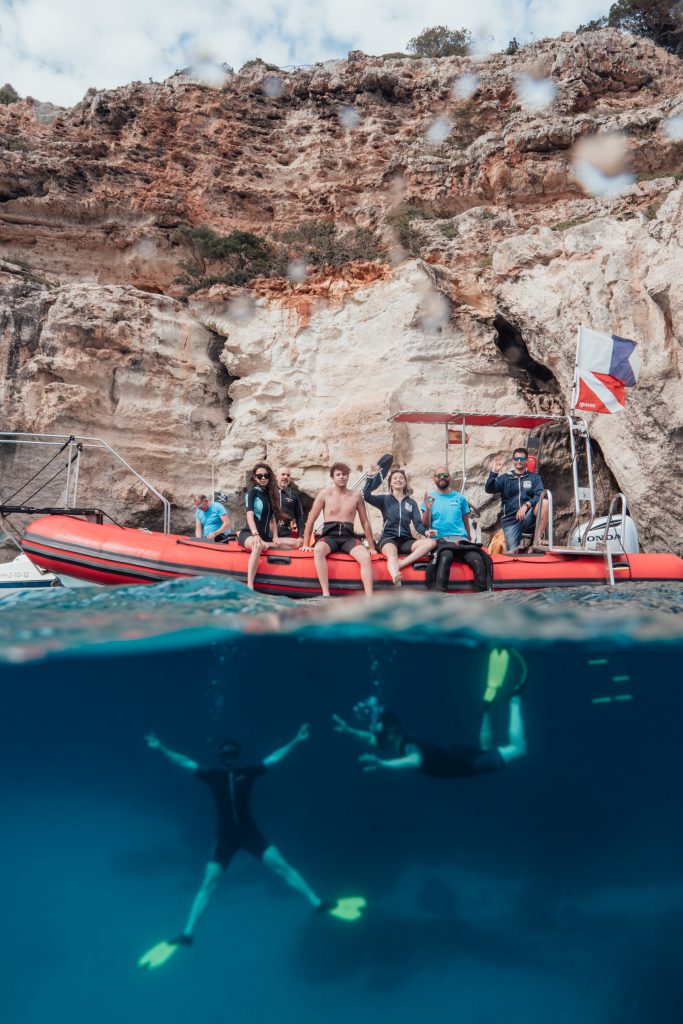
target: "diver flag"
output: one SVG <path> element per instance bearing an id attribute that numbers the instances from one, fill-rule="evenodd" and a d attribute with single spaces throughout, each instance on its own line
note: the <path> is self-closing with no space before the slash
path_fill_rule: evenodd
<path id="1" fill-rule="evenodd" d="M 619 413 L 625 405 L 625 388 L 635 386 L 639 375 L 641 363 L 635 342 L 612 335 L 597 332 L 582 326 L 579 330 L 576 364 L 576 376 L 575 387 L 579 390 L 574 407 L 583 411 L 599 413 Z"/>

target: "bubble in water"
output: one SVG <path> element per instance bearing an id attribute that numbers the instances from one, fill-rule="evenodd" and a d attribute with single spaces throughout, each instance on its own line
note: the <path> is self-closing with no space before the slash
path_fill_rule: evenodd
<path id="1" fill-rule="evenodd" d="M 480 75 L 473 73 L 465 73 L 453 82 L 451 89 L 453 97 L 457 99 L 468 100 L 475 94 L 480 84 Z"/>
<path id="2" fill-rule="evenodd" d="M 668 140 L 674 142 L 683 141 L 683 113 L 672 117 L 662 123 L 663 132 Z"/>
<path id="3" fill-rule="evenodd" d="M 551 105 L 555 97 L 557 90 L 555 83 L 547 78 L 524 73 L 518 77 L 515 84 L 515 91 L 521 103 L 530 110 L 542 110 Z"/>
<path id="4" fill-rule="evenodd" d="M 450 316 L 450 303 L 444 294 L 434 289 L 428 289 L 423 301 L 419 319 L 420 325 L 426 333 L 437 333 L 448 324 Z"/>
<path id="5" fill-rule="evenodd" d="M 306 264 L 303 260 L 294 259 L 289 262 L 287 268 L 287 276 L 290 281 L 295 284 L 302 283 L 308 276 L 308 268 Z"/>
<path id="6" fill-rule="evenodd" d="M 339 120 L 343 127 L 348 130 L 351 130 L 357 127 L 360 123 L 362 119 L 358 110 L 352 106 L 346 106 L 341 108 L 338 114 Z"/>
<path id="7" fill-rule="evenodd" d="M 240 295 L 231 300 L 228 305 L 227 311 L 227 315 L 230 320 L 237 324 L 246 324 L 255 316 L 256 306 L 254 298 L 249 295 Z"/>
<path id="8" fill-rule="evenodd" d="M 615 198 L 627 191 L 636 178 L 629 167 L 629 149 L 626 137 L 622 134 L 614 132 L 590 136 L 579 140 L 573 149 L 572 155 L 574 175 L 586 192 L 601 198 Z"/>
<path id="9" fill-rule="evenodd" d="M 139 239 L 135 246 L 136 254 L 142 259 L 151 259 L 157 254 L 157 244 L 153 239 L 144 237 L 144 238 Z"/>
<path id="10" fill-rule="evenodd" d="M 441 115 L 433 121 L 426 133 L 426 138 L 429 143 L 434 144 L 439 144 L 445 141 L 448 137 L 452 130 L 453 125 L 451 119 L 446 115 Z"/>
<path id="11" fill-rule="evenodd" d="M 271 98 L 278 98 L 282 96 L 284 89 L 284 81 L 280 76 L 274 75 L 268 75 L 263 80 L 261 87 L 264 94 Z"/>

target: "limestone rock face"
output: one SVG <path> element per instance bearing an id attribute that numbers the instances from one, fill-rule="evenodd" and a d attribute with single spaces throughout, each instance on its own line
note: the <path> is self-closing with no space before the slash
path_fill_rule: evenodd
<path id="1" fill-rule="evenodd" d="M 577 330 L 580 323 L 637 340 L 643 355 L 643 372 L 621 415 L 591 417 L 598 453 L 601 506 L 616 486 L 626 493 L 646 547 L 681 550 L 683 407 L 681 375 L 683 244 L 681 106 L 683 62 L 645 41 L 608 30 L 533 43 L 512 56 L 416 60 L 360 54 L 288 74 L 253 65 L 216 90 L 179 73 L 165 82 L 90 93 L 69 111 L 26 100 L 0 109 L 0 375 L 0 429 L 102 436 L 179 506 L 173 526 L 190 526 L 189 495 L 210 488 L 212 459 L 234 512 L 241 508 L 248 471 L 257 459 L 288 463 L 309 495 L 325 482 L 328 463 L 342 457 L 356 472 L 387 450 L 409 469 L 418 494 L 444 455 L 444 435 L 436 428 L 396 426 L 388 418 L 403 409 L 568 412 Z M 177 280 L 187 254 L 174 232 L 183 224 L 253 231 L 269 240 L 311 218 L 372 231 L 387 260 L 321 268 L 297 284 L 278 276 L 252 282 L 250 300 L 236 313 L 239 289 L 218 285 L 187 297 Z M 631 183 L 584 191 L 575 174 L 572 149 L 580 138 L 617 131 L 626 136 Z M 87 499 L 128 521 L 153 523 L 154 503 L 132 476 L 120 481 L 98 461 Z M 482 493 L 489 458 L 524 439 L 485 430 L 470 439 L 468 494 L 492 527 L 499 504 Z M 560 521 L 568 521 L 567 476 L 557 444 L 544 471 L 558 499 Z M 0 453 L 3 495 L 31 474 L 18 454 Z M 538 81 L 553 83 L 553 105 L 537 110 L 528 93 Z"/>
<path id="2" fill-rule="evenodd" d="M 0 330 L 0 404 L 3 430 L 102 438 L 170 499 L 189 504 L 193 488 L 211 486 L 211 454 L 224 437 L 229 408 L 229 379 L 219 359 L 217 340 L 174 299 L 144 294 L 128 286 L 81 284 L 57 286 L 25 279 L 12 264 L 0 264 L 0 288 L 5 298 Z M 131 511 L 144 517 L 158 506 L 158 501 L 139 481 L 111 458 L 86 446 L 82 458 L 81 501 L 104 508 L 118 519 Z M 51 450 L 0 447 L 4 496 L 29 477 L 55 453 Z M 33 504 L 57 504 L 62 500 L 65 478 L 63 474 L 36 494 Z M 47 482 L 53 472 L 47 471 L 16 499 L 26 501 L 29 493 Z M 66 465 L 62 458 L 54 466 Z"/>

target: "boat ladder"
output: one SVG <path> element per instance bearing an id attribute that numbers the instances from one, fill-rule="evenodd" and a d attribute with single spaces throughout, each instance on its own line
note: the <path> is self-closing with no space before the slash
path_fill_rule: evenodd
<path id="1" fill-rule="evenodd" d="M 572 556 L 600 557 L 604 559 L 610 587 L 615 585 L 615 571 L 614 554 L 611 548 L 609 536 L 610 528 L 619 508 L 618 514 L 624 524 L 626 517 L 626 496 L 620 491 L 612 498 L 601 538 L 595 548 L 587 548 L 587 538 L 596 516 L 592 516 L 583 533 L 583 538 L 580 547 L 555 543 L 553 515 L 553 498 L 550 490 L 544 489 L 538 502 L 548 501 L 548 519 L 544 538 L 540 534 L 540 517 L 537 517 L 535 532 L 531 546 L 532 550 Z M 575 525 L 579 525 L 576 518 L 570 526 L 569 534 L 571 538 Z M 628 563 L 617 564 L 616 568 L 626 568 Z"/>

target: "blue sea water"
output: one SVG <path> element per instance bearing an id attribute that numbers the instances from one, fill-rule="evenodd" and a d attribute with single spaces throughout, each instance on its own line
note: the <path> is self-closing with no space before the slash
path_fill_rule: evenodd
<path id="1" fill-rule="evenodd" d="M 239 584 L 206 579 L 143 587 L 36 592 L 0 597 L 0 811 L 2 886 L 0 1020 L 13 1024 L 147 1024 L 211 1024 L 433 1022 L 532 1024 L 679 1024 L 683 1013 L 683 826 L 681 815 L 683 588 L 674 584 L 460 598 L 431 595 L 300 603 L 248 594 Z M 351 925 L 312 913 L 306 902 L 244 853 L 234 860 L 198 929 L 196 942 L 154 973 L 135 966 L 142 951 L 181 930 L 212 844 L 214 813 L 206 788 L 145 745 L 143 736 L 152 729 L 172 748 L 207 762 L 222 738 L 237 736 L 248 761 L 257 761 L 293 737 L 302 722 L 310 722 L 311 738 L 254 785 L 254 812 L 265 834 L 323 897 L 363 894 L 369 902 L 363 919 Z M 353 721 L 353 706 L 373 695 L 399 714 L 408 732 L 440 744 L 477 743 L 488 650 L 496 643 L 517 649 L 528 662 L 529 680 L 523 700 L 528 756 L 491 775 L 449 781 L 391 772 L 364 774 L 357 759 L 363 748 L 331 729 L 333 712 Z M 507 699 L 500 695 L 495 726 L 504 741 Z"/>

